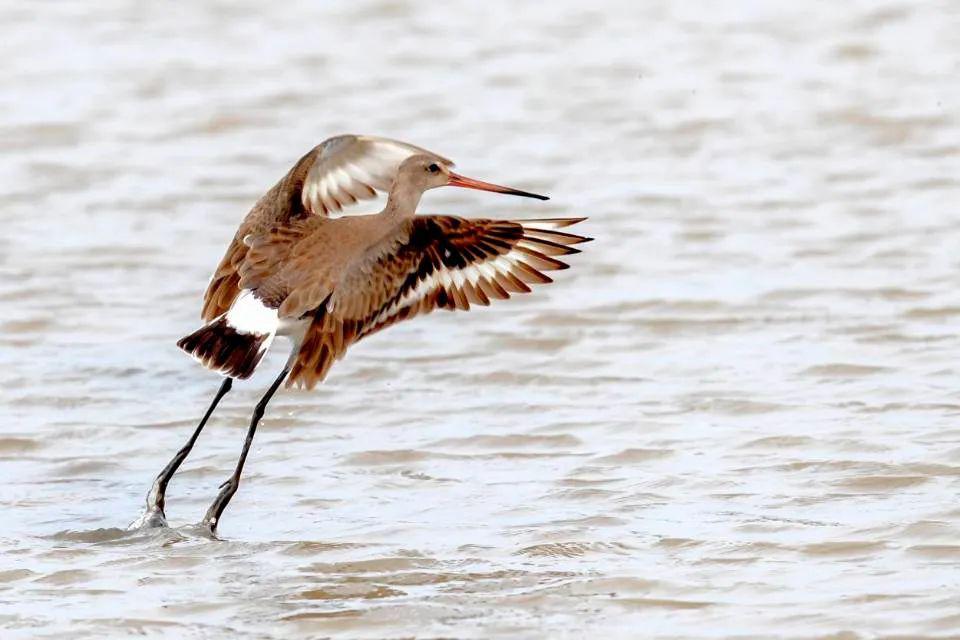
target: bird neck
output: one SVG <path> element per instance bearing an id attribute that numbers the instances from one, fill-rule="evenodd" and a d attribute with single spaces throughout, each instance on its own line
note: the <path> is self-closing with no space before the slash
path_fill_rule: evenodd
<path id="1" fill-rule="evenodd" d="M 385 214 L 400 217 L 414 216 L 423 192 L 421 189 L 410 188 L 409 186 L 395 183 L 388 195 L 388 199 L 383 212 Z"/>

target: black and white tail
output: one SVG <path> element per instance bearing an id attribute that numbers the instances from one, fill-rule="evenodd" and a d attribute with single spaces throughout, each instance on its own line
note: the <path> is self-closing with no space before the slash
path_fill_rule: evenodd
<path id="1" fill-rule="evenodd" d="M 256 298 L 251 291 L 244 291 L 227 312 L 177 342 L 178 346 L 206 367 L 233 378 L 245 379 L 250 377 L 271 345 L 279 325 L 278 310 L 269 308 Z"/>

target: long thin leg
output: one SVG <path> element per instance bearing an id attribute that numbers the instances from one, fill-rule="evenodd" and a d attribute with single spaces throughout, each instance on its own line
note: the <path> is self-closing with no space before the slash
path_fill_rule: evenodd
<path id="1" fill-rule="evenodd" d="M 148 527 L 159 527 L 166 526 L 165 509 L 165 493 L 169 482 L 182 463 L 190 453 L 196 441 L 219 402 L 232 388 L 233 378 L 226 377 L 201 420 L 187 442 L 172 458 L 156 478 L 146 497 L 146 511 L 136 525 Z"/>
<path id="2" fill-rule="evenodd" d="M 239 486 L 240 477 L 259 422 L 263 415 L 266 407 L 272 397 L 283 382 L 291 370 L 286 366 L 255 407 L 241 453 L 234 471 L 230 478 L 220 486 L 220 492 L 205 514 L 201 526 L 208 528 L 211 533 L 215 532 L 221 516 Z"/>

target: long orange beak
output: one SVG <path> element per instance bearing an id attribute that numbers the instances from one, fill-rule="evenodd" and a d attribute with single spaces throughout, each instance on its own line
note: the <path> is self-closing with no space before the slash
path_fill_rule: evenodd
<path id="1" fill-rule="evenodd" d="M 451 172 L 449 172 L 448 185 L 519 196 L 534 198 L 542 200 L 548 200 L 549 198 L 545 196 L 512 188 L 489 183 L 474 179 Z"/>

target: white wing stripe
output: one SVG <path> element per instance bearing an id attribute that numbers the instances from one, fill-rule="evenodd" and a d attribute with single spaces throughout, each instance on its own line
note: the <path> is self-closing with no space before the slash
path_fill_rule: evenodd
<path id="1" fill-rule="evenodd" d="M 514 273 L 517 265 L 523 263 L 525 254 L 512 250 L 508 253 L 498 256 L 494 259 L 469 264 L 462 268 L 442 268 L 419 281 L 411 290 L 376 316 L 372 324 L 376 325 L 387 320 L 403 309 L 417 304 L 435 292 L 440 287 L 449 290 L 456 286 L 461 288 L 466 281 L 475 286 L 483 278 L 493 281 L 497 281 L 498 276 Z"/>
<path id="2" fill-rule="evenodd" d="M 350 202 L 354 199 L 366 199 L 376 196 L 367 189 L 384 191 L 388 189 L 400 164 L 407 157 L 423 153 L 436 157 L 437 161 L 452 166 L 452 161 L 427 150 L 399 141 L 369 136 L 356 136 L 346 135 L 329 139 L 321 144 L 301 190 L 302 204 L 315 215 L 326 215 L 341 209 L 341 203 Z"/>

